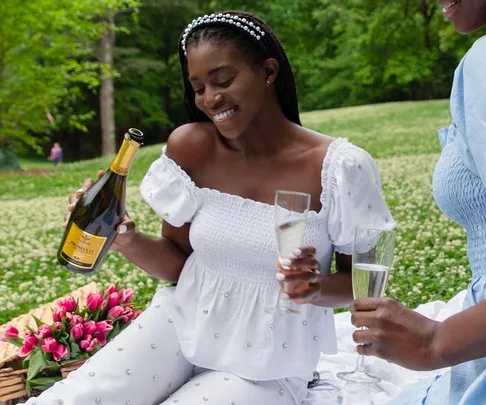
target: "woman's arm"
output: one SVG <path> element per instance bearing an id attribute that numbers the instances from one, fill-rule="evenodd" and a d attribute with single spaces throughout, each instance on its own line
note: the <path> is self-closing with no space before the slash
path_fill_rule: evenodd
<path id="1" fill-rule="evenodd" d="M 173 282 L 177 282 L 181 271 L 186 260 L 192 252 L 192 248 L 189 243 L 189 234 L 190 224 L 187 224 L 180 228 L 176 228 L 165 222 L 164 221 L 163 228 L 162 237 L 158 239 L 152 239 L 140 232 L 136 230 L 129 231 L 117 237 L 116 250 L 123 254 L 128 259 L 142 269 L 152 275 L 163 280 Z M 119 240 L 125 236 L 125 240 Z"/>
<path id="2" fill-rule="evenodd" d="M 327 307 L 348 307 L 353 299 L 352 281 L 351 274 L 352 263 L 351 256 L 337 253 L 335 255 L 337 273 L 321 277 L 319 281 L 319 291 L 321 293 L 310 302 L 315 305 Z"/>
<path id="3" fill-rule="evenodd" d="M 479 358 L 486 357 L 486 301 L 484 301 L 447 319 L 438 325 L 435 334 L 431 347 L 432 357 L 434 361 L 435 368 L 439 368 L 456 365 L 460 363 Z"/>

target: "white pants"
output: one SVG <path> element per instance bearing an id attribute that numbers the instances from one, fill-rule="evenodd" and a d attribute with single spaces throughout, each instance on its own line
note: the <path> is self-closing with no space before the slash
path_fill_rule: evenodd
<path id="1" fill-rule="evenodd" d="M 198 404 L 221 405 L 300 405 L 305 399 L 307 382 L 297 378 L 266 381 L 250 381 L 228 373 L 204 369 L 195 366 L 187 361 L 181 351 L 174 325 L 164 309 L 170 297 L 159 291 L 154 298 L 151 305 L 134 323 L 64 380 L 56 384 L 36 398 L 30 398 L 25 405 L 152 405 L 167 404 L 194 405 Z"/>

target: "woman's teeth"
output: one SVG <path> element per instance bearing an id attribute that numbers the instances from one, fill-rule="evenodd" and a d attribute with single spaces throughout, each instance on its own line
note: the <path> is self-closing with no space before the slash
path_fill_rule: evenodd
<path id="1" fill-rule="evenodd" d="M 234 113 L 235 110 L 234 109 L 230 109 L 230 110 L 225 111 L 221 113 L 214 115 L 214 119 L 217 121 L 221 121 L 225 119 L 229 116 Z"/>
<path id="2" fill-rule="evenodd" d="M 457 0 L 450 3 L 450 4 L 444 7 L 444 11 L 446 11 L 453 7 L 457 4 L 461 2 L 461 0 Z"/>

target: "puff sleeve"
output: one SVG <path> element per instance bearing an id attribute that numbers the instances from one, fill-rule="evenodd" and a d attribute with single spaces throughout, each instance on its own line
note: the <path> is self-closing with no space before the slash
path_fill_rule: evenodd
<path id="1" fill-rule="evenodd" d="M 346 143 L 340 147 L 334 157 L 333 163 L 329 169 L 329 202 L 330 206 L 329 215 L 329 235 L 336 251 L 345 254 L 352 254 L 355 227 L 363 227 L 381 229 L 393 229 L 395 224 L 382 194 L 380 177 L 376 163 L 372 157 L 364 150 L 355 146 L 350 143 Z"/>
<path id="2" fill-rule="evenodd" d="M 200 205 L 198 195 L 198 189 L 187 173 L 171 159 L 166 154 L 166 149 L 164 147 L 160 158 L 153 162 L 145 176 L 140 186 L 140 190 L 142 197 L 158 215 L 171 225 L 176 227 L 180 227 L 187 223 L 191 222 Z"/>

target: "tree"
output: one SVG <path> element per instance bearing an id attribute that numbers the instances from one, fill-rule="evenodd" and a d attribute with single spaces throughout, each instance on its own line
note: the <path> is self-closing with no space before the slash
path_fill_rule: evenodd
<path id="1" fill-rule="evenodd" d="M 98 84 L 96 68 L 85 56 L 91 51 L 91 41 L 97 34 L 96 28 L 91 21 L 93 16 L 92 11 L 82 2 L 72 2 L 68 0 L 41 0 L 26 3 L 20 0 L 7 0 L 0 3 L 0 137 L 4 144 L 12 144 L 19 149 L 23 147 L 39 148 L 47 132 L 66 123 L 82 128 L 87 117 L 73 113 L 63 119 L 58 119 L 58 108 L 75 101 L 79 94 L 79 85 L 84 84 L 92 88 Z"/>
<path id="2" fill-rule="evenodd" d="M 102 7 L 102 11 L 100 15 L 99 20 L 103 27 L 100 40 L 100 49 L 98 58 L 101 66 L 100 105 L 102 156 L 115 153 L 116 147 L 115 124 L 114 95 L 114 55 L 115 41 L 117 28 L 115 24 L 115 20 L 118 15 L 129 12 L 136 9 L 140 4 L 138 0 L 109 0 L 99 1 L 95 0 L 95 7 Z"/>

